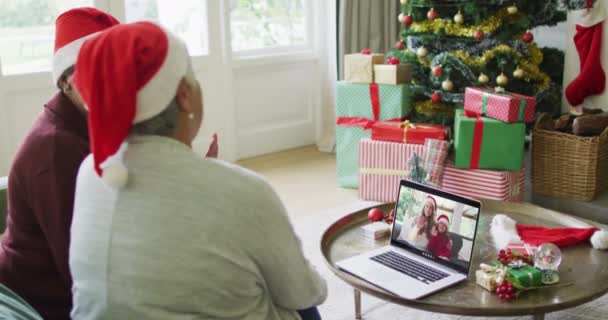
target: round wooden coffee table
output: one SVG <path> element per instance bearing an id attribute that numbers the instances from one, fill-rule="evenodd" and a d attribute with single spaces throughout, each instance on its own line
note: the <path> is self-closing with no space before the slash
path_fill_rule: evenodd
<path id="1" fill-rule="evenodd" d="M 324 233 L 321 242 L 321 249 L 327 264 L 336 275 L 355 289 L 355 317 L 361 319 L 360 301 L 362 292 L 390 302 L 413 308 L 440 313 L 474 316 L 518 316 L 531 315 L 536 319 L 544 319 L 544 314 L 577 306 L 603 296 L 608 290 L 608 251 L 594 250 L 589 243 L 563 249 L 563 259 L 560 268 L 561 286 L 526 292 L 515 301 L 505 302 L 475 283 L 475 272 L 481 262 L 490 262 L 496 259 L 497 251 L 493 245 L 489 231 L 489 225 L 494 215 L 501 213 L 509 215 L 519 223 L 552 227 L 587 227 L 591 224 L 600 227 L 604 226 L 529 204 L 516 204 L 491 201 L 484 201 L 481 213 L 471 270 L 469 280 L 419 300 L 410 300 L 399 297 L 338 269 L 335 262 L 388 244 L 389 238 L 377 241 L 364 238 L 360 233 L 360 227 L 367 223 L 367 209 L 347 214 L 328 228 Z M 392 209 L 393 205 L 388 204 L 379 207 L 387 211 Z"/>

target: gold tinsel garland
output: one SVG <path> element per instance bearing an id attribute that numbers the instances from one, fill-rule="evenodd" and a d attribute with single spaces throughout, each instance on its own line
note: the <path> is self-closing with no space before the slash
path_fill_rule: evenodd
<path id="1" fill-rule="evenodd" d="M 495 58 L 496 54 L 504 54 L 515 55 L 520 59 L 519 66 L 525 72 L 526 80 L 530 82 L 532 80 L 538 83 L 536 85 L 537 92 L 543 91 L 549 88 L 551 83 L 551 80 L 549 76 L 541 71 L 539 67 L 543 60 L 543 55 L 541 50 L 536 45 L 532 44 L 528 46 L 529 58 L 525 59 L 521 53 L 509 46 L 505 45 L 499 45 L 485 52 L 482 56 L 476 57 L 471 57 L 466 51 L 460 50 L 450 53 L 458 58 L 464 63 L 469 66 L 480 68 L 487 64 L 487 62 Z"/>
<path id="2" fill-rule="evenodd" d="M 450 117 L 454 117 L 454 108 L 443 104 L 435 104 L 428 100 L 423 101 L 415 102 L 415 111 L 420 114 L 429 115 L 444 115 Z"/>
<path id="3" fill-rule="evenodd" d="M 470 67 L 481 68 L 487 64 L 490 61 L 495 58 L 497 54 L 505 54 L 516 55 L 520 60 L 519 66 L 525 73 L 525 77 L 526 81 L 533 81 L 537 82 L 536 86 L 537 92 L 543 91 L 549 88 L 551 83 L 551 80 L 549 76 L 541 71 L 539 67 L 543 60 L 543 55 L 541 49 L 531 43 L 528 47 L 529 56 L 526 60 L 521 53 L 509 46 L 505 45 L 499 45 L 487 51 L 482 55 L 478 57 L 471 57 L 468 52 L 461 50 L 454 51 L 449 53 L 460 59 L 463 63 Z M 419 58 L 418 61 L 427 68 L 431 66 L 431 61 L 425 58 Z"/>
<path id="4" fill-rule="evenodd" d="M 503 8 L 496 13 L 495 15 L 490 17 L 478 25 L 472 26 L 465 26 L 456 23 L 450 19 L 435 19 L 431 21 L 427 20 L 419 22 L 415 22 L 410 26 L 409 30 L 419 33 L 437 33 L 442 30 L 448 36 L 469 37 L 473 37 L 475 31 L 480 30 L 487 34 L 491 33 L 499 29 L 506 20 L 513 21 L 517 20 L 522 17 L 523 13 L 509 14 L 507 8 Z"/>

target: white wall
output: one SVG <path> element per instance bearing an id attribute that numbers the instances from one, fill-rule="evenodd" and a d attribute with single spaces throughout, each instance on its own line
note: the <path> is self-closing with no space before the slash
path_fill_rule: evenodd
<path id="1" fill-rule="evenodd" d="M 564 22 L 552 27 L 540 27 L 532 30 L 536 42 L 542 47 L 553 47 L 557 48 L 561 50 L 565 50 L 566 45 L 567 41 L 566 36 L 567 32 L 567 26 L 565 22 Z"/>

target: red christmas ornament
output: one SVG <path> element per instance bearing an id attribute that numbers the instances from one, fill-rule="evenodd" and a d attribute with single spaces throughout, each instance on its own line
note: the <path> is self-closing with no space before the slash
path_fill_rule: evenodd
<path id="1" fill-rule="evenodd" d="M 434 8 L 431 8 L 431 10 L 427 12 L 427 16 L 428 20 L 432 21 L 433 20 L 437 18 L 438 16 L 437 10 L 436 12 Z"/>
<path id="2" fill-rule="evenodd" d="M 438 92 L 432 93 L 431 100 L 433 104 L 437 104 L 441 103 L 441 98 L 442 100 L 441 94 Z"/>
<path id="3" fill-rule="evenodd" d="M 401 41 L 398 41 L 395 45 L 398 50 L 404 50 L 405 48 L 405 42 L 403 40 L 399 40 Z"/>
<path id="4" fill-rule="evenodd" d="M 400 63 L 400 59 L 397 57 L 390 57 L 389 59 L 388 57 L 387 63 L 390 65 L 399 65 Z"/>
<path id="5" fill-rule="evenodd" d="M 475 40 L 480 41 L 484 38 L 485 35 L 483 31 L 478 29 L 479 30 L 474 31 L 473 36 Z"/>
<path id="6" fill-rule="evenodd" d="M 383 211 L 378 208 L 372 208 L 368 213 L 368 220 L 372 222 L 382 221 L 384 219 L 384 215 Z"/>
<path id="7" fill-rule="evenodd" d="M 521 40 L 526 43 L 531 43 L 534 39 L 534 37 L 532 33 L 528 31 L 522 35 Z"/>
<path id="8" fill-rule="evenodd" d="M 413 16 L 412 18 L 411 14 L 409 14 L 403 18 L 403 24 L 407 27 L 411 26 L 411 25 L 413 22 Z"/>
<path id="9" fill-rule="evenodd" d="M 439 77 L 441 77 L 442 73 L 443 69 L 442 71 L 442 66 L 441 65 L 433 67 L 432 71 L 434 76 Z"/>
<path id="10" fill-rule="evenodd" d="M 371 49 L 363 49 L 361 52 L 361 54 L 367 55 L 371 55 L 372 52 Z"/>

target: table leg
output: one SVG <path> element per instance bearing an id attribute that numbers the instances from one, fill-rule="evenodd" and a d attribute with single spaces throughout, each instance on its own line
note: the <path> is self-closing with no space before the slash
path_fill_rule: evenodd
<path id="1" fill-rule="evenodd" d="M 362 319 L 361 312 L 361 291 L 357 289 L 354 289 L 355 309 L 355 319 L 360 320 Z"/>
<path id="2" fill-rule="evenodd" d="M 535 314 L 537 315 L 533 315 L 533 320 L 544 320 L 545 318 L 545 314 Z"/>

